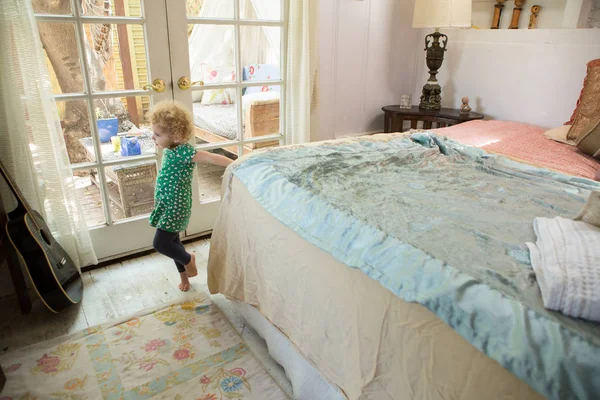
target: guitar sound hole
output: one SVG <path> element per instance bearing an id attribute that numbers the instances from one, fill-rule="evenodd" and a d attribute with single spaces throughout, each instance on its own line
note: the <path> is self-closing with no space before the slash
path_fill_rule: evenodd
<path id="1" fill-rule="evenodd" d="M 50 245 L 50 239 L 47 235 L 42 229 L 40 232 L 40 233 L 43 239 L 46 243 L 46 244 Z"/>

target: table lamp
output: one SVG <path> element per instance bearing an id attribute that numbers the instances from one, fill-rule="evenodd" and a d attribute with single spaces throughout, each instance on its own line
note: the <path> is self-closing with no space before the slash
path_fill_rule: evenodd
<path id="1" fill-rule="evenodd" d="M 424 85 L 420 101 L 419 108 L 427 110 L 437 111 L 441 109 L 441 89 L 436 76 L 443 62 L 444 53 L 447 49 L 447 45 L 448 39 L 446 35 L 439 32 L 440 28 L 471 28 L 472 0 L 416 0 L 413 18 L 413 28 L 435 28 L 435 32 L 427 35 L 425 39 L 426 47 L 426 59 L 430 76 L 426 84 Z"/>

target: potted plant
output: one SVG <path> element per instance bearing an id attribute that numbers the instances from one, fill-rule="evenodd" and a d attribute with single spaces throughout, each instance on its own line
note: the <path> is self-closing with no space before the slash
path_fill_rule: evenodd
<path id="1" fill-rule="evenodd" d="M 109 111 L 107 106 L 105 100 L 100 100 L 103 107 L 103 109 L 96 107 L 96 113 L 97 127 L 100 139 L 102 143 L 110 142 L 112 137 L 116 136 L 118 132 L 118 118 L 114 114 Z"/>

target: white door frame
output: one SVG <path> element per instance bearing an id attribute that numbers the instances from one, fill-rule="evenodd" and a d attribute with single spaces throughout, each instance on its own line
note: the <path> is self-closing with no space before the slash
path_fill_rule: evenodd
<path id="1" fill-rule="evenodd" d="M 72 165 L 72 171 L 96 169 L 100 183 L 106 224 L 89 229 L 95 252 L 99 260 L 104 260 L 150 248 L 155 230 L 149 226 L 147 215 L 114 222 L 109 210 L 110 205 L 104 167 L 112 165 L 124 165 L 145 160 L 156 160 L 160 164 L 160 154 L 140 156 L 112 161 L 103 161 L 98 135 L 94 105 L 95 99 L 137 96 L 148 96 L 154 102 L 172 98 L 172 92 L 169 85 L 171 76 L 169 55 L 169 42 L 166 15 L 166 4 L 162 1 L 147 0 L 142 2 L 142 15 L 138 17 L 108 16 L 88 16 L 82 15 L 81 3 L 76 0 L 71 0 L 72 15 L 36 15 L 36 22 L 65 22 L 74 24 L 84 84 L 84 93 L 55 94 L 55 101 L 83 100 L 87 102 L 91 134 L 96 156 L 94 162 Z M 133 24 L 143 24 L 144 28 L 149 84 L 153 79 L 162 78 L 168 83 L 168 89 L 159 94 L 145 89 L 93 92 L 89 69 L 89 61 L 85 55 L 85 37 L 83 25 L 88 23 Z"/>
<path id="2" fill-rule="evenodd" d="M 171 48 L 171 67 L 174 99 L 182 103 L 192 110 L 192 91 L 197 90 L 202 90 L 226 88 L 236 89 L 236 94 L 238 135 L 237 139 L 216 144 L 197 145 L 196 149 L 207 150 L 232 146 L 237 146 L 239 155 L 243 154 L 243 144 L 279 140 L 280 145 L 285 144 L 285 113 L 286 101 L 285 97 L 286 75 L 288 0 L 273 0 L 280 1 L 281 20 L 272 21 L 268 20 L 244 20 L 240 19 L 239 6 L 240 0 L 217 0 L 221 1 L 233 1 L 234 9 L 234 18 L 210 18 L 190 17 L 186 15 L 185 1 L 167 1 L 167 10 L 170 42 Z M 180 77 L 190 77 L 190 65 L 187 28 L 188 24 L 199 24 L 233 26 L 235 33 L 235 66 L 236 82 L 226 84 L 199 86 L 194 86 L 187 90 L 182 90 L 177 86 L 177 82 Z M 240 44 L 240 31 L 242 26 L 273 26 L 280 27 L 280 66 L 282 79 L 278 80 L 243 82 L 242 77 L 242 72 Z M 243 132 L 242 97 L 242 89 L 248 86 L 279 85 L 281 89 L 280 100 L 279 134 L 252 138 L 244 138 Z M 192 194 L 193 198 L 192 217 L 184 236 L 193 236 L 211 231 L 217 216 L 220 205 L 220 200 L 201 202 L 197 182 L 198 177 L 196 169 Z"/>
<path id="3" fill-rule="evenodd" d="M 278 140 L 281 145 L 285 143 L 285 106 L 288 0 L 275 0 L 281 2 L 282 18 L 278 21 L 265 21 L 241 20 L 239 13 L 239 0 L 234 0 L 234 19 L 187 17 L 184 0 L 142 0 L 142 15 L 138 17 L 108 16 L 83 16 L 79 0 L 71 0 L 73 15 L 36 15 L 37 22 L 67 22 L 75 25 L 84 85 L 84 93 L 55 94 L 56 101 L 86 100 L 88 107 L 90 129 L 96 157 L 96 161 L 72 165 L 72 171 L 96 169 L 98 173 L 106 223 L 97 227 L 90 228 L 91 239 L 98 259 L 102 261 L 150 249 L 155 230 L 149 226 L 147 215 L 114 221 L 110 212 L 110 202 L 104 168 L 113 165 L 124 165 L 145 160 L 155 160 L 160 169 L 161 153 L 109 161 L 102 160 L 93 100 L 105 98 L 140 96 L 149 96 L 152 104 L 163 100 L 174 99 L 183 103 L 192 110 L 192 90 L 227 88 L 236 88 L 236 97 L 238 125 L 238 136 L 236 140 L 216 144 L 195 146 L 199 149 L 207 150 L 237 145 L 239 154 L 243 154 L 243 145 L 249 143 Z M 168 88 L 162 93 L 142 89 L 96 92 L 91 92 L 92 85 L 85 51 L 83 23 L 132 24 L 142 24 L 144 28 L 148 75 L 148 83 L 157 78 L 164 79 Z M 190 77 L 190 70 L 187 29 L 188 24 L 228 25 L 234 27 L 236 40 L 235 59 L 236 82 L 229 84 L 194 87 L 186 91 L 180 89 L 176 82 L 182 76 Z M 240 46 L 240 26 L 280 26 L 280 56 L 281 80 L 243 82 Z M 280 85 L 280 134 L 245 139 L 242 130 L 243 119 L 241 104 L 243 87 Z M 197 182 L 198 176 L 196 170 L 193 188 L 193 212 L 188 229 L 184 234 L 188 237 L 211 232 L 220 206 L 220 200 L 201 203 Z"/>

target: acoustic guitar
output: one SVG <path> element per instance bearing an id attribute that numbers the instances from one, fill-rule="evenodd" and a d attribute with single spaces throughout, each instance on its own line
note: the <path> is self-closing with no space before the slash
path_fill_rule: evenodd
<path id="1" fill-rule="evenodd" d="M 7 222 L 5 228 L 7 237 L 19 256 L 32 283 L 35 290 L 46 307 L 53 312 L 58 312 L 73 304 L 80 302 L 83 294 L 83 284 L 77 268 L 70 257 L 54 238 L 42 216 L 30 207 L 0 160 L 0 172 L 17 200 L 18 206 L 12 211 L 7 214 Z"/>

